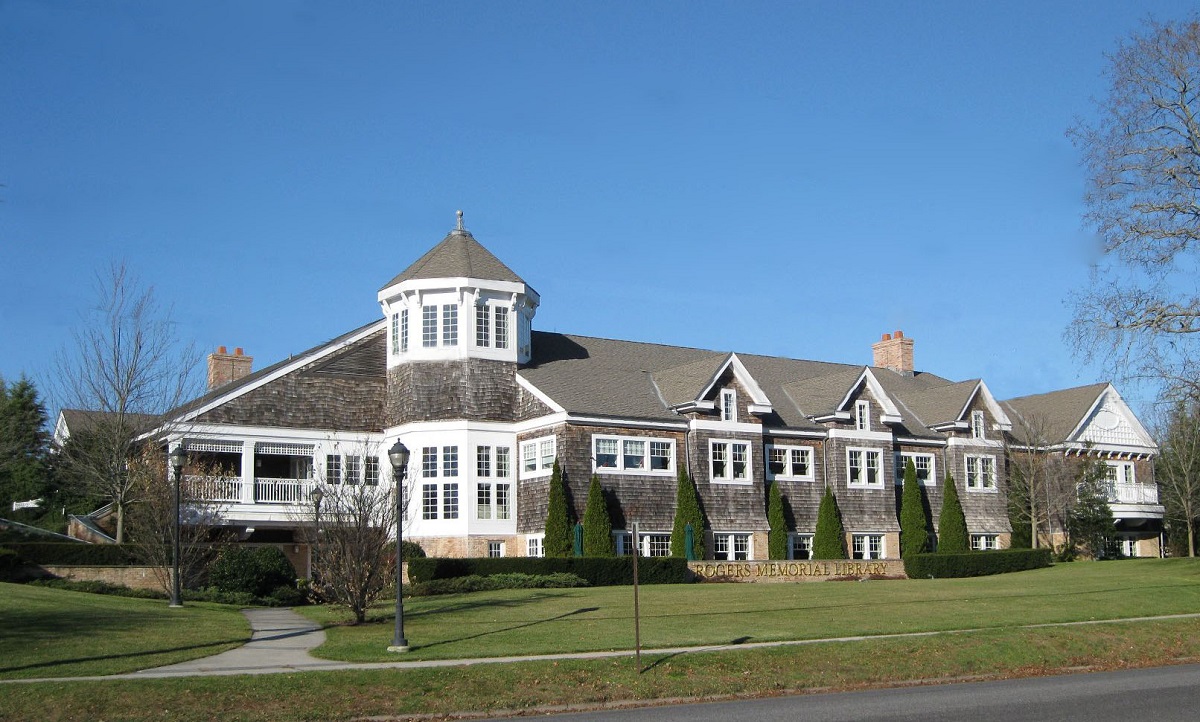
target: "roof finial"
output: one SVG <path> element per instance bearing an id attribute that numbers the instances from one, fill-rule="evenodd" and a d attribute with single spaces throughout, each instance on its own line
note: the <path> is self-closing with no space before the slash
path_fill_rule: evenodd
<path id="1" fill-rule="evenodd" d="M 457 218 L 457 222 L 456 231 L 464 231 L 463 218 L 463 210 L 457 210 L 456 213 Z"/>

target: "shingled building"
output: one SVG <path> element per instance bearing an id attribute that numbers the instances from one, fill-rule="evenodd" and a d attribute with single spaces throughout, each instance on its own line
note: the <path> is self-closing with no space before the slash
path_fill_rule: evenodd
<path id="1" fill-rule="evenodd" d="M 947 482 L 957 484 L 973 546 L 985 550 L 1009 545 L 1006 448 L 1033 448 L 1028 430 L 1036 426 L 1052 436 L 1037 452 L 1102 456 L 1111 468 L 1113 505 L 1130 554 L 1158 555 L 1162 513 L 1152 473 L 1156 446 L 1113 387 L 1105 384 L 999 403 L 982 380 L 952 381 L 914 368 L 913 340 L 896 331 L 873 345 L 874 364 L 858 366 L 533 331 L 533 321 L 541 299 L 533 288 L 464 230 L 459 227 L 377 292 L 383 318 L 272 366 L 228 381 L 176 412 L 172 443 L 230 470 L 231 478 L 211 487 L 211 497 L 223 503 L 225 520 L 250 538 L 286 542 L 313 490 L 325 484 L 391 484 L 385 451 L 399 438 L 412 452 L 406 533 L 434 556 L 541 555 L 548 482 L 555 459 L 563 468 L 576 518 L 582 518 L 589 478 L 596 473 L 607 494 L 620 553 L 667 554 L 674 512 L 677 471 L 684 468 L 695 478 L 707 522 L 704 545 L 709 559 L 766 559 L 767 488 L 778 483 L 788 504 L 792 558 L 808 558 L 823 488 L 830 487 L 839 501 L 852 558 L 898 558 L 898 485 L 904 462 L 913 460 L 936 522 Z"/>

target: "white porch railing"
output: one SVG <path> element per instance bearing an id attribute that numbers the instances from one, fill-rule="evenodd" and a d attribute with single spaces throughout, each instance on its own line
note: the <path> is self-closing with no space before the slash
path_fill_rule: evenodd
<path id="1" fill-rule="evenodd" d="M 1108 485 L 1108 499 L 1110 503 L 1137 504 L 1159 504 L 1158 489 L 1156 485 L 1133 483 L 1121 483 L 1113 482 Z"/>
<path id="2" fill-rule="evenodd" d="M 241 502 L 241 489 L 242 483 L 241 478 L 197 476 L 188 475 L 185 479 L 193 496 L 200 500 L 214 502 Z"/>
<path id="3" fill-rule="evenodd" d="M 315 483 L 310 479 L 276 478 L 259 477 L 255 479 L 254 499 L 257 503 L 274 504 L 299 504 L 308 502 L 311 490 L 315 487 Z"/>

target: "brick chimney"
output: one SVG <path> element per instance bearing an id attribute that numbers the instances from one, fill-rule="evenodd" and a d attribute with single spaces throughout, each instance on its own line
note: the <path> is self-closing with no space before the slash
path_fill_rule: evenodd
<path id="1" fill-rule="evenodd" d="M 910 338 L 906 338 L 901 330 L 897 330 L 892 334 L 884 333 L 880 341 L 872 345 L 874 356 L 874 366 L 889 369 L 905 374 L 912 375 L 914 371 L 914 341 Z"/>
<path id="2" fill-rule="evenodd" d="M 233 354 L 228 354 L 226 346 L 219 346 L 216 352 L 208 355 L 207 384 L 210 391 L 240 379 L 250 374 L 252 369 L 252 357 L 244 355 L 243 347 L 236 347 Z"/>

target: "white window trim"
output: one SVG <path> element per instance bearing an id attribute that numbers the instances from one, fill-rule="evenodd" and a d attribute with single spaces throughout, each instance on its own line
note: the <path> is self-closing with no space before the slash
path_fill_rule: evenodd
<path id="1" fill-rule="evenodd" d="M 591 447 L 592 471 L 599 474 L 608 474 L 674 476 L 676 472 L 676 445 L 674 439 L 657 437 L 621 436 L 605 434 L 597 434 L 592 436 Z M 597 465 L 596 450 L 597 440 L 611 440 L 617 443 L 617 467 L 601 467 Z M 645 466 L 638 468 L 624 469 L 624 441 L 644 442 L 644 456 Z M 668 468 L 664 470 L 656 470 L 650 468 L 651 457 L 650 446 L 652 442 L 669 444 L 670 454 Z"/>
<path id="2" fill-rule="evenodd" d="M 520 441 L 517 446 L 518 452 L 519 479 L 529 479 L 552 475 L 553 461 L 557 455 L 556 436 L 550 435 Z M 541 456 L 542 442 L 550 441 L 552 446 L 551 463 L 545 466 L 542 465 Z M 532 471 L 526 469 L 526 448 L 532 443 L 534 451 L 535 467 Z"/>
<path id="3" fill-rule="evenodd" d="M 1107 479 L 1108 481 L 1120 484 L 1132 484 L 1136 483 L 1136 465 L 1131 461 L 1106 461 L 1106 465 L 1113 470 L 1113 476 Z"/>
<path id="4" fill-rule="evenodd" d="M 788 541 L 787 554 L 789 560 L 794 560 L 794 539 L 807 537 L 809 539 L 810 553 L 810 557 L 803 560 L 804 561 L 811 559 L 811 551 L 814 535 L 813 533 L 804 533 L 794 532 L 788 534 Z"/>
<path id="5" fill-rule="evenodd" d="M 855 430 L 860 431 L 871 431 L 872 427 L 870 415 L 870 400 L 859 400 L 855 402 L 855 414 L 854 416 Z"/>
<path id="6" fill-rule="evenodd" d="M 544 534 L 531 534 L 526 536 L 525 554 L 529 558 L 529 544 L 531 541 L 536 542 L 538 554 L 532 555 L 539 558 L 544 557 Z"/>
<path id="7" fill-rule="evenodd" d="M 810 446 L 774 444 L 769 444 L 765 446 L 764 461 L 766 468 L 766 480 L 801 481 L 810 482 L 815 480 L 815 448 Z M 792 467 L 792 454 L 797 451 L 806 452 L 809 458 L 808 465 L 808 475 L 794 475 L 789 472 Z M 787 459 L 785 463 L 785 473 L 772 473 L 770 466 L 770 456 L 772 450 L 787 450 Z"/>
<path id="8" fill-rule="evenodd" d="M 731 531 L 713 532 L 713 553 L 714 559 L 729 561 L 737 561 L 735 547 L 735 537 L 745 537 L 747 541 L 746 561 L 754 560 L 754 536 L 751 532 Z M 724 557 L 718 557 L 716 551 L 718 538 L 723 538 L 726 540 L 727 550 Z"/>
<path id="9" fill-rule="evenodd" d="M 846 447 L 846 473 L 847 487 L 857 489 L 881 489 L 885 487 L 884 479 L 885 475 L 883 452 L 880 448 L 866 447 Z M 863 478 L 866 479 L 866 464 L 867 454 L 878 454 L 877 481 L 873 483 L 868 481 L 852 482 L 850 474 L 850 457 L 852 452 L 863 452 Z"/>
<path id="10" fill-rule="evenodd" d="M 753 447 L 751 441 L 740 439 L 709 439 L 708 464 L 710 483 L 736 485 L 752 485 L 754 481 L 753 460 Z M 728 444 L 726 464 L 728 476 L 719 476 L 714 475 L 713 456 L 713 449 L 716 444 Z M 733 448 L 735 444 L 746 446 L 746 472 L 744 478 L 738 479 L 733 476 Z"/>
<path id="11" fill-rule="evenodd" d="M 977 551 L 990 550 L 995 550 L 999 549 L 999 534 L 978 533 L 970 535 L 970 548 Z M 987 542 L 983 542 L 986 538 Z"/>
<path id="12" fill-rule="evenodd" d="M 721 415 L 720 420 L 725 423 L 738 423 L 737 402 L 737 394 L 736 389 L 721 389 L 719 393 L 719 407 Z"/>
<path id="13" fill-rule="evenodd" d="M 937 486 L 937 458 L 935 454 L 923 452 L 912 452 L 902 451 L 895 454 L 895 474 L 897 486 L 902 486 L 906 467 L 907 458 L 924 457 L 930 458 L 929 477 L 927 482 L 921 482 L 918 480 L 919 485 L 928 488 Z"/>
<path id="14" fill-rule="evenodd" d="M 964 456 L 964 465 L 963 469 L 964 477 L 964 487 L 968 492 L 977 493 L 998 493 L 998 469 L 995 455 L 987 455 L 969 454 Z M 991 470 L 991 485 L 973 486 L 971 483 L 971 477 L 968 472 L 969 466 L 969 459 L 985 459 L 990 460 Z"/>
<path id="15" fill-rule="evenodd" d="M 851 534 L 851 542 L 849 551 L 851 559 L 856 559 L 854 556 L 854 544 L 857 539 L 862 538 L 866 539 L 876 536 L 879 540 L 879 549 L 878 556 L 863 556 L 861 560 L 870 560 L 883 559 L 887 558 L 887 536 L 880 532 L 864 532 Z M 869 541 L 864 543 L 867 545 L 867 554 L 869 554 Z"/>
<path id="16" fill-rule="evenodd" d="M 983 410 L 975 410 L 971 412 L 970 421 L 970 426 L 971 438 L 981 440 L 986 440 L 986 418 Z"/>

